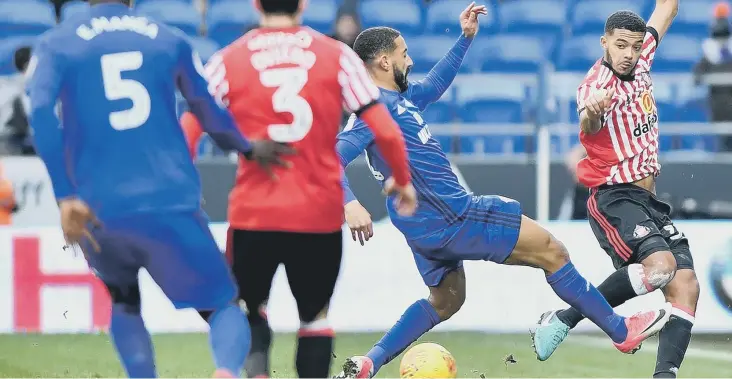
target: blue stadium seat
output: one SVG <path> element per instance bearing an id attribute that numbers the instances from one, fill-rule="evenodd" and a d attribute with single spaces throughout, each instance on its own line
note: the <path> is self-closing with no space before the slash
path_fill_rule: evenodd
<path id="1" fill-rule="evenodd" d="M 590 68 L 598 59 L 602 57 L 603 51 L 600 42 L 599 34 L 595 35 L 589 35 L 571 38 L 566 40 L 561 44 L 558 56 L 557 68 L 561 70 L 587 72 Z"/>
<path id="2" fill-rule="evenodd" d="M 542 43 L 542 39 L 518 35 L 500 35 L 495 37 L 480 39 L 473 48 L 482 63 L 481 68 L 482 71 L 525 72 L 537 72 L 542 63 L 546 60 L 547 54 L 546 48 Z"/>
<path id="3" fill-rule="evenodd" d="M 423 36 L 410 38 L 406 41 L 407 43 L 408 52 L 414 63 L 412 68 L 412 72 L 419 73 L 424 73 L 429 72 L 432 67 L 452 48 L 455 42 L 455 38 L 444 36 Z M 469 72 L 470 67 L 464 63 L 461 68 L 461 73 Z"/>
<path id="4" fill-rule="evenodd" d="M 660 43 L 654 59 L 653 68 L 654 72 L 665 71 L 677 71 L 690 72 L 694 65 L 702 56 L 701 49 L 701 39 L 680 35 L 668 35 L 663 38 L 662 44 Z"/>
<path id="5" fill-rule="evenodd" d="M 456 115 L 456 110 L 454 104 L 448 101 L 441 100 L 430 105 L 427 108 L 423 113 L 423 115 L 427 123 L 430 124 L 449 123 L 455 121 Z"/>
<path id="6" fill-rule="evenodd" d="M 714 152 L 718 150 L 718 143 L 719 137 L 712 135 L 704 135 L 696 136 L 690 135 L 686 135 L 681 137 L 680 149 L 682 150 L 705 151 Z"/>
<path id="7" fill-rule="evenodd" d="M 572 21 L 572 28 L 573 34 L 593 34 L 597 36 L 602 34 L 607 17 L 618 10 L 630 10 L 642 15 L 644 10 L 644 2 L 636 0 L 617 0 L 613 1 L 601 0 L 586 0 L 578 3 L 574 10 Z"/>
<path id="8" fill-rule="evenodd" d="M 517 123 L 522 122 L 523 106 L 524 100 L 527 96 L 527 89 L 520 83 L 509 76 L 499 77 L 491 75 L 490 77 L 469 77 L 470 85 L 461 85 L 456 92 L 457 103 L 461 108 L 460 117 L 467 122 L 492 123 Z"/>
<path id="9" fill-rule="evenodd" d="M 318 0 L 316 1 L 310 1 L 303 15 L 303 20 L 305 24 L 322 33 L 328 34 L 332 31 L 336 17 L 338 6 L 335 0 Z"/>
<path id="10" fill-rule="evenodd" d="M 389 26 L 399 30 L 402 34 L 409 35 L 416 35 L 422 31 L 421 12 L 420 8 L 412 0 L 364 0 L 361 5 L 361 15 L 365 27 L 382 26 Z"/>
<path id="11" fill-rule="evenodd" d="M 33 0 L 3 0 L 0 9 L 0 36 L 6 37 L 28 35 L 38 35 L 53 27 L 56 23 L 56 17 L 54 7 L 48 2 L 44 2 Z"/>
<path id="12" fill-rule="evenodd" d="M 426 27 L 428 32 L 441 35 L 459 36 L 461 32 L 461 28 L 459 24 L 459 16 L 466 6 L 466 2 L 459 0 L 443 0 L 432 2 L 428 7 L 426 13 Z M 495 32 L 498 28 L 498 24 L 496 21 L 496 16 L 493 8 L 489 6 L 487 15 L 483 16 L 480 20 L 481 33 L 487 34 Z"/>
<path id="13" fill-rule="evenodd" d="M 564 26 L 566 22 L 565 5 L 563 1 L 559 0 L 522 0 L 524 1 L 503 2 L 500 7 L 500 17 L 504 32 L 530 34 L 534 36 L 541 36 L 545 43 L 549 43 L 553 44 L 562 34 Z"/>
<path id="14" fill-rule="evenodd" d="M 201 16 L 191 4 L 182 0 L 157 0 L 155 1 L 150 1 L 136 7 L 139 12 L 152 18 L 158 21 L 177 28 L 189 35 L 198 35 L 201 22 Z"/>
<path id="15" fill-rule="evenodd" d="M 708 111 L 705 103 L 696 101 L 692 101 L 680 105 L 678 109 L 674 118 L 674 121 L 679 122 L 705 122 L 709 121 Z"/>
<path id="16" fill-rule="evenodd" d="M 679 2 L 679 12 L 673 23 L 673 29 L 674 33 L 700 38 L 709 36 L 709 27 L 712 17 L 715 2 L 708 0 L 687 0 Z"/>
<path id="17" fill-rule="evenodd" d="M 17 73 L 17 71 L 14 65 L 14 56 L 17 49 L 23 46 L 32 46 L 35 40 L 35 37 L 27 36 L 17 36 L 15 37 L 4 38 L 0 39 L 0 75 L 11 75 Z"/>
<path id="18" fill-rule="evenodd" d="M 189 37 L 189 41 L 194 49 L 205 63 L 209 58 L 221 48 L 215 41 L 204 37 L 195 37 Z"/>
<path id="19" fill-rule="evenodd" d="M 249 6 L 245 6 L 238 0 L 221 0 L 211 5 L 207 15 L 208 36 L 215 41 L 221 46 L 225 46 L 242 36 L 248 28 L 258 23 L 258 16 L 253 8 Z"/>
<path id="20" fill-rule="evenodd" d="M 60 14 L 61 21 L 64 21 L 71 17 L 75 15 L 83 12 L 89 9 L 89 3 L 79 0 L 73 0 L 65 3 L 62 6 Z"/>

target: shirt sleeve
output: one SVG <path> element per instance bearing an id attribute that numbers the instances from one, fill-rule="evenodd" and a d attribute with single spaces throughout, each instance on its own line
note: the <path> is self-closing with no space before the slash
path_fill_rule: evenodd
<path id="1" fill-rule="evenodd" d="M 377 102 L 380 97 L 380 92 L 377 86 L 373 82 L 360 58 L 345 44 L 341 44 L 341 52 L 339 62 L 338 80 L 342 92 L 343 106 L 346 111 L 358 114 L 373 103 Z"/>
<path id="2" fill-rule="evenodd" d="M 27 85 L 30 107 L 30 115 L 29 122 L 33 131 L 36 151 L 45 164 L 51 180 L 55 196 L 59 200 L 77 195 L 76 191 L 68 172 L 65 154 L 64 131 L 55 112 L 55 108 L 62 84 L 62 76 L 64 72 L 64 62 L 62 57 L 54 53 L 47 40 L 43 39 L 33 48 L 33 54 L 26 71 Z"/>
<path id="3" fill-rule="evenodd" d="M 646 70 L 650 72 L 652 65 L 654 61 L 656 50 L 659 43 L 659 36 L 657 31 L 652 27 L 648 27 L 645 35 L 639 60 L 640 64 L 643 65 Z"/>
<path id="4" fill-rule="evenodd" d="M 373 141 L 373 136 L 370 131 L 361 120 L 357 119 L 355 114 L 352 114 L 347 125 L 344 129 L 338 136 L 336 147 L 337 154 L 342 167 L 341 176 L 341 183 L 344 193 L 344 205 L 357 199 L 351 189 L 344 169 L 363 152 Z"/>
<path id="5" fill-rule="evenodd" d="M 207 80 L 205 71 L 199 55 L 193 50 L 187 41 L 181 40 L 181 49 L 179 63 L 178 85 L 181 93 L 188 103 L 190 111 L 195 116 L 203 130 L 224 150 L 236 150 L 245 153 L 251 150 L 251 145 L 241 134 L 228 110 L 219 98 L 215 100 L 211 93 L 211 88 L 216 88 L 216 76 L 209 76 L 211 83 Z"/>
<path id="6" fill-rule="evenodd" d="M 430 104 L 439 100 L 452 83 L 460 70 L 463 60 L 471 44 L 472 39 L 461 35 L 451 49 L 445 54 L 422 80 L 411 83 L 407 92 L 406 97 L 422 111 Z"/>

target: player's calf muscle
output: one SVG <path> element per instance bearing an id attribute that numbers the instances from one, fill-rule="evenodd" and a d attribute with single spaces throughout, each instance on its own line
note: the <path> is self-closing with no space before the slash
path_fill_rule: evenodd
<path id="1" fill-rule="evenodd" d="M 428 300 L 439 316 L 441 321 L 447 320 L 459 310 L 465 302 L 466 294 L 466 284 L 464 271 L 462 267 L 460 269 L 450 272 L 442 281 L 438 287 L 430 287 L 430 295 Z"/>
<path id="2" fill-rule="evenodd" d="M 669 302 L 683 306 L 693 311 L 696 311 L 700 290 L 699 283 L 694 271 L 690 269 L 682 269 L 677 272 L 673 279 L 662 289 L 666 299 Z"/>

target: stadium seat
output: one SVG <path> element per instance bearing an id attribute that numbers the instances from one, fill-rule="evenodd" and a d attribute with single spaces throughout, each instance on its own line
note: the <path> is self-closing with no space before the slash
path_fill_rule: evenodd
<path id="1" fill-rule="evenodd" d="M 60 14 L 62 22 L 73 16 L 80 13 L 85 11 L 85 10 L 89 9 L 89 3 L 79 0 L 73 0 L 67 2 L 63 4 Z"/>
<path id="2" fill-rule="evenodd" d="M 695 64 L 702 56 L 700 39 L 681 35 L 668 35 L 663 38 L 662 44 L 660 43 L 656 53 L 653 65 L 654 72 L 667 71 L 671 71 L 690 72 Z"/>
<path id="3" fill-rule="evenodd" d="M 189 35 L 198 35 L 201 22 L 201 15 L 190 3 L 182 0 L 158 0 L 146 2 L 136 7 L 139 12 L 152 18 L 158 21 L 177 28 Z"/>
<path id="4" fill-rule="evenodd" d="M 423 36 L 410 38 L 406 40 L 408 49 L 408 53 L 411 57 L 414 63 L 412 68 L 412 72 L 419 73 L 424 73 L 429 72 L 434 65 L 452 48 L 456 40 L 452 37 L 442 36 Z M 469 65 L 464 61 L 460 71 L 464 73 L 471 71 Z"/>
<path id="5" fill-rule="evenodd" d="M 673 121 L 680 122 L 705 122 L 709 121 L 708 111 L 705 102 L 692 101 L 690 102 L 682 103 L 678 108 Z"/>
<path id="6" fill-rule="evenodd" d="M 557 0 L 522 0 L 524 1 L 505 2 L 500 5 L 500 18 L 502 26 L 502 30 L 509 33 L 518 33 L 529 34 L 533 36 L 540 36 L 545 43 L 554 44 L 557 39 L 561 37 L 566 22 L 565 5 L 563 1 Z"/>
<path id="7" fill-rule="evenodd" d="M 478 58 L 482 62 L 481 67 L 481 71 L 524 72 L 537 72 L 548 55 L 542 42 L 539 38 L 516 35 L 501 35 L 494 37 L 481 39 L 475 43 L 474 49 Z"/>
<path id="8" fill-rule="evenodd" d="M 425 121 L 429 124 L 449 123 L 455 121 L 456 115 L 456 111 L 454 103 L 449 98 L 449 96 L 444 96 L 440 101 L 430 104 L 423 113 Z"/>
<path id="9" fill-rule="evenodd" d="M 461 116 L 464 121 L 468 122 L 491 123 L 520 123 L 522 119 L 522 105 L 526 95 L 526 89 L 519 83 L 508 77 L 502 80 L 494 77 L 484 82 L 476 80 L 474 85 L 461 86 L 456 93 L 458 103 L 461 108 Z"/>
<path id="10" fill-rule="evenodd" d="M 364 0 L 361 5 L 361 13 L 364 27 L 382 26 L 384 25 L 392 27 L 398 30 L 405 35 L 416 35 L 422 31 L 421 12 L 420 8 L 412 0 Z"/>
<path id="11" fill-rule="evenodd" d="M 716 2 L 708 0 L 687 0 L 679 2 L 679 12 L 673 23 L 673 31 L 675 33 L 698 38 L 707 37 L 709 33 L 709 26 L 712 18 L 713 8 Z"/>
<path id="12" fill-rule="evenodd" d="M 601 0 L 586 0 L 578 2 L 574 10 L 572 20 L 572 31 L 574 35 L 583 34 L 593 34 L 599 37 L 603 32 L 605 22 L 608 16 L 619 10 L 631 10 L 643 16 L 644 4 L 642 1 L 634 0 L 617 0 L 613 1 Z"/>
<path id="13" fill-rule="evenodd" d="M 558 55 L 557 68 L 561 70 L 587 72 L 594 63 L 602 56 L 603 52 L 600 42 L 599 34 L 571 38 L 562 42 Z"/>
<path id="14" fill-rule="evenodd" d="M 49 2 L 45 2 L 33 0 L 2 0 L 0 7 L 0 35 L 4 37 L 30 35 L 38 35 L 53 27 L 56 23 L 56 17 L 54 8 Z"/>
<path id="15" fill-rule="evenodd" d="M 4 38 L 0 39 L 0 75 L 9 75 L 16 74 L 17 71 L 14 65 L 14 56 L 17 49 L 23 46 L 32 46 L 36 37 L 26 36 L 17 36 L 15 37 Z"/>
<path id="16" fill-rule="evenodd" d="M 225 46 L 242 36 L 249 27 L 258 24 L 258 17 L 254 9 L 249 6 L 245 6 L 238 0 L 222 0 L 211 5 L 207 15 L 208 36 L 221 46 Z"/>
<path id="17" fill-rule="evenodd" d="M 426 11 L 426 27 L 428 32 L 438 35 L 460 36 L 461 28 L 459 24 L 459 15 L 466 8 L 466 3 L 462 1 L 450 0 L 443 0 L 431 2 Z M 483 16 L 480 20 L 481 33 L 487 34 L 495 32 L 498 28 L 493 8 L 489 6 L 487 15 Z"/>
<path id="18" fill-rule="evenodd" d="M 209 58 L 221 48 L 215 41 L 204 37 L 195 37 L 191 36 L 193 37 L 189 37 L 189 41 L 194 49 L 205 63 Z"/>
<path id="19" fill-rule="evenodd" d="M 329 34 L 333 29 L 338 7 L 335 0 L 319 0 L 315 1 L 310 1 L 303 15 L 303 20 L 304 24 L 322 33 Z"/>

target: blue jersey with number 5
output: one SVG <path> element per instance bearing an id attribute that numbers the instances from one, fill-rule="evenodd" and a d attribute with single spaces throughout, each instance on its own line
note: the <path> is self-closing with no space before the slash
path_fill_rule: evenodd
<path id="1" fill-rule="evenodd" d="M 239 150 L 246 148 L 246 142 L 237 130 L 229 114 L 209 94 L 200 59 L 180 32 L 141 16 L 122 4 L 108 3 L 94 6 L 43 35 L 34 50 L 27 74 L 31 109 L 31 124 L 37 149 L 48 169 L 57 198 L 76 196 L 86 201 L 101 215 L 118 215 L 126 213 L 199 209 L 201 197 L 200 181 L 188 151 L 176 112 L 175 92 L 178 87 L 191 108 L 212 137 Z M 59 99 L 61 123 L 54 110 Z"/>

